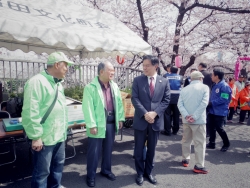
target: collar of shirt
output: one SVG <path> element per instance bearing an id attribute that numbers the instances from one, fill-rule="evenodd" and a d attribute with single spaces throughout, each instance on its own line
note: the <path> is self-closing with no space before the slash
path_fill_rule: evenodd
<path id="1" fill-rule="evenodd" d="M 62 81 L 62 79 L 59 79 L 54 77 L 48 73 L 47 69 L 45 69 L 45 71 L 48 75 L 52 76 L 56 84 Z"/>
<path id="2" fill-rule="evenodd" d="M 151 79 L 149 78 L 154 77 L 153 83 L 155 84 L 157 75 L 157 73 L 156 73 L 152 76 L 147 76 L 148 78 L 148 82 L 150 85 Z"/>
<path id="3" fill-rule="evenodd" d="M 108 87 L 106 88 L 105 86 L 99 78 L 98 76 L 98 80 L 101 86 L 101 88 L 106 89 L 110 87 L 109 81 L 108 83 Z"/>

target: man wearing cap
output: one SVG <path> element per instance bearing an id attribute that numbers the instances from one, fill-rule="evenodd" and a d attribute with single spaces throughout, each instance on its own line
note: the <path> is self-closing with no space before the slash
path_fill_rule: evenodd
<path id="1" fill-rule="evenodd" d="M 49 55 L 47 63 L 47 69 L 34 76 L 27 81 L 24 88 L 24 101 L 22 113 L 22 123 L 28 138 L 32 140 L 31 147 L 33 155 L 33 161 L 34 165 L 31 183 L 31 188 L 50 187 L 61 187 L 61 180 L 65 156 L 65 146 L 64 142 L 67 136 L 67 127 L 68 123 L 67 118 L 68 116 L 65 97 L 63 87 L 61 83 L 66 74 L 68 65 L 75 64 L 68 59 L 63 52 L 55 52 Z"/>
<path id="2" fill-rule="evenodd" d="M 183 127 L 182 150 L 182 164 L 185 168 L 189 166 L 190 154 L 191 145 L 193 140 L 194 145 L 195 155 L 195 165 L 193 171 L 196 173 L 204 174 L 209 173 L 204 166 L 205 155 L 206 143 L 206 108 L 208 104 L 209 98 L 209 87 L 202 82 L 204 77 L 202 73 L 198 71 L 193 71 L 190 76 L 191 78 L 191 83 L 187 86 L 181 90 L 178 102 L 178 107 L 180 112 L 182 116 Z"/>
<path id="3" fill-rule="evenodd" d="M 89 187 L 95 187 L 95 180 L 99 157 L 102 150 L 102 156 L 101 169 L 100 174 L 113 182 L 116 178 L 111 169 L 111 165 L 112 151 L 115 137 L 115 133 L 118 133 L 118 130 L 122 128 L 123 122 L 125 121 L 124 112 L 120 91 L 117 84 L 112 81 L 115 71 L 113 65 L 109 62 L 108 62 L 98 64 L 98 76 L 95 77 L 92 82 L 85 86 L 84 90 L 83 97 L 82 107 L 86 124 L 88 140 L 87 159 L 87 175 L 86 182 Z"/>
<path id="4" fill-rule="evenodd" d="M 245 87 L 244 78 L 244 75 L 239 75 L 238 81 L 235 82 L 236 87 L 237 87 L 239 93 L 242 89 L 246 88 Z"/>

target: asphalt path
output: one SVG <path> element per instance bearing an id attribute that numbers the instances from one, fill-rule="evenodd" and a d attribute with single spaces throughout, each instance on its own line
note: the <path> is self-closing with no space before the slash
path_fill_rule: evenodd
<path id="1" fill-rule="evenodd" d="M 221 152 L 222 141 L 217 133 L 217 140 L 216 149 L 212 150 L 206 150 L 205 166 L 209 169 L 209 174 L 195 174 L 192 170 L 194 166 L 194 152 L 192 146 L 192 152 L 190 166 L 185 168 L 181 164 L 181 151 L 182 125 L 177 135 L 168 136 L 160 135 L 156 150 L 155 165 L 153 172 L 156 176 L 158 183 L 154 185 L 145 180 L 142 186 L 138 186 L 135 182 L 136 172 L 135 173 L 134 161 L 132 157 L 134 144 L 133 139 L 133 129 L 124 129 L 131 134 L 124 133 L 123 140 L 121 141 L 121 136 L 117 134 L 114 146 L 112 162 L 112 171 L 117 177 L 116 181 L 111 181 L 100 175 L 100 162 L 97 169 L 96 184 L 96 188 L 118 188 L 122 187 L 131 188 L 137 187 L 148 188 L 158 187 L 189 188 L 201 187 L 206 188 L 211 188 L 215 187 L 220 188 L 250 188 L 250 126 L 233 123 L 225 125 L 225 129 L 231 142 L 231 146 L 227 152 Z M 0 166 L 0 187 L 19 188 L 26 188 L 30 186 L 32 167 L 29 157 L 28 147 L 27 143 L 21 143 L 16 145 L 17 151 L 17 161 L 11 165 Z M 66 160 L 63 173 L 62 185 L 68 188 L 78 188 L 87 187 L 85 182 L 86 176 L 86 162 L 87 140 L 85 133 L 79 133 L 74 136 L 74 140 L 77 154 L 74 158 Z M 3 162 L 11 158 L 10 154 L 0 155 L 0 162 Z M 71 140 L 66 149 L 66 155 L 68 156 L 72 154 Z M 5 149 L 1 144 L 0 151 Z"/>

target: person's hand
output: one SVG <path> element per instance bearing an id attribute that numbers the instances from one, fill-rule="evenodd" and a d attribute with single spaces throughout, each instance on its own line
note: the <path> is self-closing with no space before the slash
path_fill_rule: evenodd
<path id="1" fill-rule="evenodd" d="M 191 116 L 193 115 L 189 115 L 185 117 L 186 121 L 190 123 L 192 123 L 196 120 Z"/>
<path id="2" fill-rule="evenodd" d="M 189 115 L 185 117 L 186 121 L 188 121 L 191 116 L 192 115 Z"/>
<path id="3" fill-rule="evenodd" d="M 155 118 L 157 115 L 157 113 L 153 111 L 151 111 L 147 113 L 148 115 L 151 119 L 155 119 Z"/>
<path id="4" fill-rule="evenodd" d="M 151 124 L 154 123 L 154 120 L 157 115 L 156 112 L 152 111 L 148 112 L 144 115 L 146 121 Z"/>
<path id="5" fill-rule="evenodd" d="M 96 135 L 98 131 L 97 132 L 97 128 L 90 128 L 90 132 L 91 134 Z"/>
<path id="6" fill-rule="evenodd" d="M 122 129 L 123 125 L 123 122 L 121 120 L 119 123 L 119 129 Z"/>
<path id="7" fill-rule="evenodd" d="M 37 139 L 39 140 L 32 140 L 32 148 L 33 150 L 38 152 L 43 148 L 43 144 L 41 138 Z"/>
<path id="8" fill-rule="evenodd" d="M 195 121 L 193 117 L 191 116 L 188 120 L 189 123 L 193 123 Z"/>

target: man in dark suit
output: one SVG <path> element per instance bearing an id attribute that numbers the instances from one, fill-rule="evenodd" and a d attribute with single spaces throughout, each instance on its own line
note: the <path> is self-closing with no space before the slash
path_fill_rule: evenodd
<path id="1" fill-rule="evenodd" d="M 134 79 L 132 89 L 132 102 L 134 106 L 135 110 L 134 118 L 133 123 L 135 142 L 135 165 L 137 173 L 136 183 L 139 185 L 142 185 L 144 180 L 143 176 L 147 178 L 152 184 L 157 184 L 156 178 L 152 174 L 154 155 L 155 157 L 155 149 L 159 136 L 159 132 L 163 129 L 164 123 L 164 113 L 169 104 L 170 98 L 170 89 L 169 85 L 168 80 L 161 76 L 157 75 L 157 69 L 159 65 L 159 58 L 149 55 L 143 57 L 143 69 L 144 75 L 139 76 Z M 143 150 L 146 140 L 147 142 L 147 151 L 145 163 L 144 164 L 143 157 Z"/>
<path id="2" fill-rule="evenodd" d="M 207 65 L 208 64 L 204 63 L 201 62 L 198 67 L 198 69 L 203 75 L 204 76 L 203 83 L 204 84 L 208 86 L 211 91 L 212 83 L 213 83 L 212 80 L 211 75 L 213 75 L 206 70 L 207 69 Z"/>
<path id="3" fill-rule="evenodd" d="M 209 73 L 206 69 L 207 69 L 207 65 L 208 64 L 204 63 L 201 62 L 198 67 L 198 69 L 203 75 L 204 76 L 203 83 L 204 84 L 208 86 L 211 92 L 212 84 L 213 84 L 211 75 L 213 74 Z M 209 137 L 210 127 L 208 126 L 209 124 L 209 120 L 208 118 L 206 125 L 206 133 L 207 135 L 205 136 Z M 208 106 L 206 109 L 207 115 L 208 113 Z"/>

